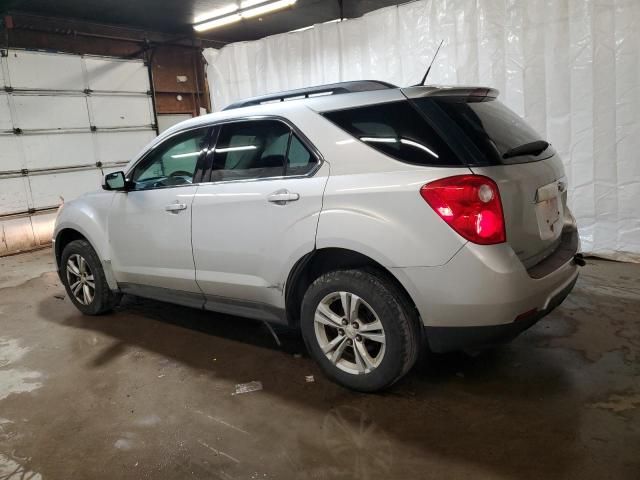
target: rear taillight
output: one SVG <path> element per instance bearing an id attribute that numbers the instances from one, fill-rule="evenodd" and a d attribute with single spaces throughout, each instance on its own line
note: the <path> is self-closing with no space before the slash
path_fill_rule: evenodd
<path id="1" fill-rule="evenodd" d="M 439 216 L 449 224 L 455 231 L 466 239 L 477 244 L 488 245 L 506 242 L 505 225 L 499 190 L 495 182 L 489 178 L 478 175 L 460 175 L 434 181 L 421 187 L 420 194 Z"/>

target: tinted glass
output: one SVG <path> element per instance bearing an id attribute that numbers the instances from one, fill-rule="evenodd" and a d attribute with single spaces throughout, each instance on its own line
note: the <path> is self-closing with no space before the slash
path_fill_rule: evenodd
<path id="1" fill-rule="evenodd" d="M 441 166 L 460 166 L 461 162 L 442 139 L 437 134 L 426 121 L 424 117 L 407 101 L 375 105 L 325 113 L 325 117 L 349 133 L 377 150 L 398 160 L 414 164 Z"/>
<path id="2" fill-rule="evenodd" d="M 297 175 L 302 175 L 306 174 L 314 168 L 317 163 L 317 159 L 313 155 L 301 141 L 294 135 L 291 138 L 287 160 L 286 174 L 290 176 Z"/>
<path id="3" fill-rule="evenodd" d="M 131 180 L 135 183 L 135 190 L 173 186 L 192 183 L 198 159 L 202 150 L 206 147 L 207 134 L 208 128 L 204 128 L 183 133 L 168 139 L 157 147 L 144 159 L 136 166 L 131 176 Z"/>
<path id="4" fill-rule="evenodd" d="M 479 162 L 493 165 L 498 164 L 509 164 L 527 162 L 547 158 L 554 153 L 552 147 L 534 157 L 526 155 L 503 158 L 504 154 L 517 147 L 544 139 L 536 132 L 519 116 L 497 100 L 471 101 L 467 98 L 446 97 L 415 99 L 415 104 L 427 115 L 431 118 L 439 118 L 445 130 L 449 132 L 460 131 L 477 149 L 481 156 Z"/>
<path id="5" fill-rule="evenodd" d="M 288 126 L 279 121 L 261 120 L 223 124 L 215 149 L 212 177 L 212 181 L 275 177 L 284 175 L 285 159 L 291 131 Z"/>

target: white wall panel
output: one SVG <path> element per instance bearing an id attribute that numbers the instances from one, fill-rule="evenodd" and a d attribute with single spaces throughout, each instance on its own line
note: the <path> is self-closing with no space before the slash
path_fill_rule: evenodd
<path id="1" fill-rule="evenodd" d="M 20 152 L 20 146 L 16 135 L 10 134 L 12 135 L 0 135 L 0 172 L 20 170 L 25 168 L 22 159 Z M 0 207 L 2 204 L 0 200 Z"/>
<path id="2" fill-rule="evenodd" d="M 147 96 L 113 96 L 93 95 L 87 99 L 91 106 L 94 124 L 99 128 L 126 127 L 149 125 L 153 123 L 152 112 L 150 108 L 151 102 Z"/>
<path id="3" fill-rule="evenodd" d="M 0 214 L 8 214 L 26 211 L 29 208 L 28 203 L 26 177 L 20 177 L 4 178 L 0 177 Z"/>
<path id="4" fill-rule="evenodd" d="M 4 92 L 0 92 L 0 131 L 8 130 L 12 130 L 13 126 L 11 118 L 11 114 L 9 106 L 9 100 L 8 96 Z"/>
<path id="5" fill-rule="evenodd" d="M 107 91 L 136 92 L 145 93 L 150 90 L 148 69 L 142 61 L 127 61 L 94 57 L 84 57 L 88 79 L 89 89 L 96 91 Z"/>
<path id="6" fill-rule="evenodd" d="M 500 99 L 522 116 L 553 144 L 563 159 L 569 180 L 569 202 L 578 221 L 583 251 L 619 260 L 640 261 L 640 94 L 640 0 L 419 0 L 369 13 L 361 18 L 337 23 L 318 25 L 309 30 L 272 36 L 257 41 L 232 44 L 219 50 L 205 49 L 213 106 L 218 110 L 239 99 L 283 90 L 334 82 L 374 78 L 405 87 L 419 82 L 442 39 L 444 44 L 431 70 L 428 84 L 487 85 L 500 89 Z"/>
<path id="7" fill-rule="evenodd" d="M 85 96 L 62 96 L 40 95 L 18 95 L 14 94 L 13 98 L 16 114 L 15 126 L 24 130 L 29 129 L 58 129 L 89 128 L 89 119 L 86 100 Z"/>
<path id="8" fill-rule="evenodd" d="M 7 61 L 9 72 L 10 87 L 24 89 L 73 90 L 82 91 L 86 88 L 83 74 L 81 57 L 76 55 L 53 54 L 44 52 L 35 52 L 16 50 L 9 50 Z"/>
<path id="9" fill-rule="evenodd" d="M 52 213 L 41 214 L 30 216 L 35 243 L 39 245 L 44 245 L 51 242 L 57 211 Z"/>
<path id="10" fill-rule="evenodd" d="M 156 133 L 150 127 L 154 121 L 151 98 L 146 93 L 149 89 L 148 69 L 141 61 L 18 50 L 9 50 L 9 57 L 0 57 L 0 88 L 6 85 L 17 89 L 11 92 L 0 91 L 0 132 L 8 132 L 0 135 L 0 172 L 27 169 L 28 175 L 10 178 L 0 176 L 0 255 L 20 249 L 27 249 L 50 241 L 55 213 L 37 212 L 17 219 L 6 214 L 25 213 L 31 208 L 44 209 L 59 206 L 61 196 L 67 201 L 100 188 L 104 170 L 90 167 L 98 163 L 127 162 L 155 137 Z M 75 170 L 55 171 L 56 168 L 89 166 Z M 105 172 L 119 170 L 124 167 L 108 167 Z M 22 134 L 12 134 L 14 128 L 22 128 Z M 97 131 L 90 131 L 90 126 L 98 126 Z M 86 87 L 94 91 L 85 93 Z"/>
<path id="11" fill-rule="evenodd" d="M 35 208 L 43 208 L 57 206 L 61 203 L 60 197 L 62 196 L 66 201 L 73 199 L 87 192 L 96 190 L 100 188 L 102 175 L 100 171 L 93 169 L 85 171 L 73 171 L 42 175 L 32 175 L 29 177 L 34 205 Z"/>
<path id="12" fill-rule="evenodd" d="M 86 133 L 70 133 L 34 134 L 22 136 L 22 140 L 25 159 L 25 165 L 28 170 L 85 165 L 96 163 L 95 151 L 91 132 Z"/>
<path id="13" fill-rule="evenodd" d="M 155 138 L 155 131 L 151 130 L 144 130 L 142 131 L 120 131 L 116 132 L 102 131 L 97 132 L 96 137 L 98 161 L 105 163 L 110 162 L 120 162 L 129 161 L 137 155 L 142 149 L 145 146 Z"/>
<path id="14" fill-rule="evenodd" d="M 0 219 L 0 254 L 3 252 L 10 252 L 29 249 L 36 245 L 30 217 L 19 217 L 21 218 Z"/>

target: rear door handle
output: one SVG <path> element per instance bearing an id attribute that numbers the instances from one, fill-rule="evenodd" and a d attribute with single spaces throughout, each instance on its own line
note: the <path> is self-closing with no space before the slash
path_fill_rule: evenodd
<path id="1" fill-rule="evenodd" d="M 298 193 L 293 193 L 286 190 L 281 190 L 270 194 L 267 198 L 269 202 L 275 203 L 281 205 L 285 205 L 286 203 L 299 200 L 300 196 Z"/>
<path id="2" fill-rule="evenodd" d="M 177 213 L 183 210 L 187 210 L 187 205 L 183 203 L 179 203 L 178 202 L 167 205 L 165 208 L 166 211 L 173 213 Z"/>

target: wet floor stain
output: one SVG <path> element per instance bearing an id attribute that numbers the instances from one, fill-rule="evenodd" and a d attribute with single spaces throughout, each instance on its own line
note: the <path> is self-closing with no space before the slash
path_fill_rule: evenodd
<path id="1" fill-rule="evenodd" d="M 307 355 L 298 332 L 276 327 L 281 347 L 262 323 L 127 297 L 114 314 L 85 318 L 72 307 L 54 273 L 46 274 L 20 286 L 1 289 L 0 371 L 35 372 L 40 376 L 23 378 L 21 384 L 37 387 L 0 396 L 0 478 L 66 479 L 281 478 L 319 479 L 460 478 L 489 479 L 640 478 L 640 402 L 638 386 L 640 375 L 640 298 L 636 297 L 639 266 L 590 261 L 573 293 L 561 307 L 509 345 L 472 355 L 426 355 L 407 378 L 386 392 L 369 396 L 348 391 L 328 382 Z M 237 385 L 259 380 L 263 389 L 235 396 Z M 22 476 L 6 476 L 7 465 Z"/>
<path id="2" fill-rule="evenodd" d="M 41 379 L 42 375 L 39 371 L 34 371 L 16 366 L 21 359 L 28 353 L 30 349 L 21 345 L 20 340 L 0 337 L 0 401 L 8 397 L 9 395 L 30 392 L 42 386 Z"/>

